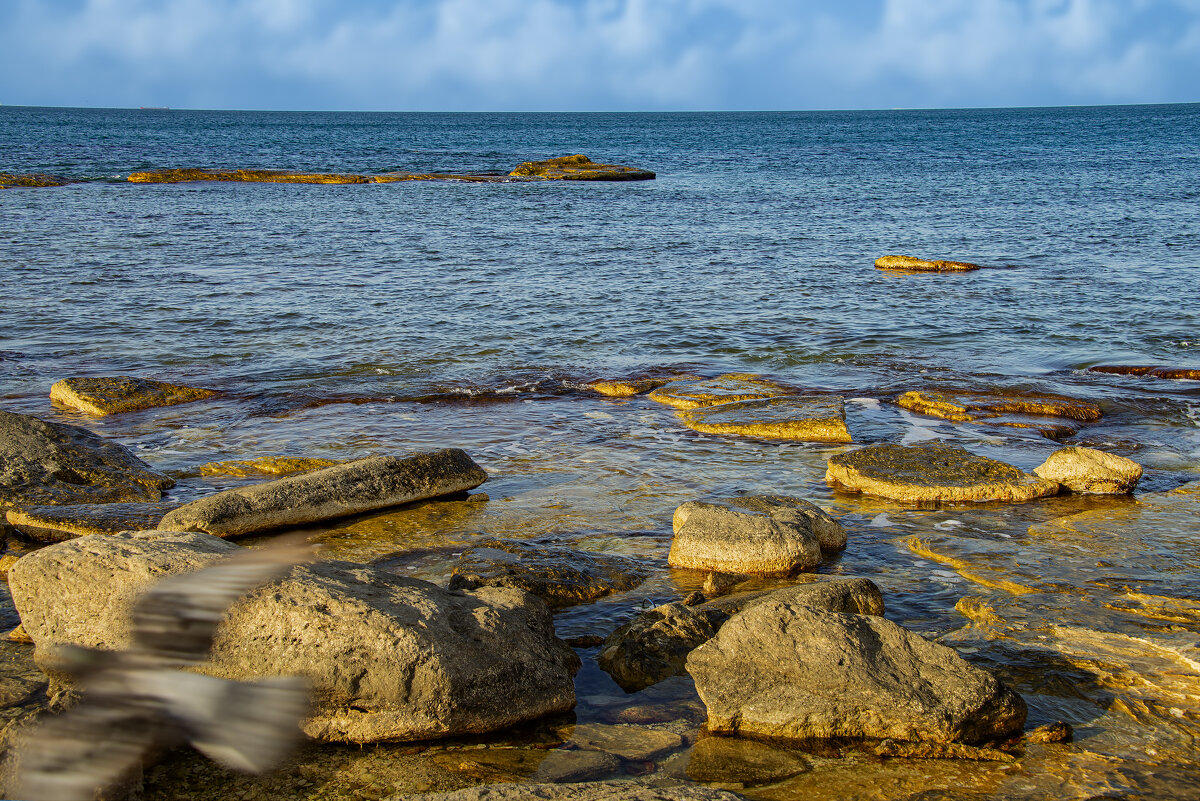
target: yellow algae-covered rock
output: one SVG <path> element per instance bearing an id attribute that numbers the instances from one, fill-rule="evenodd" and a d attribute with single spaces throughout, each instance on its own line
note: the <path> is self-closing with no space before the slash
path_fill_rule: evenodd
<path id="1" fill-rule="evenodd" d="M 593 162 L 585 155 L 578 154 L 541 161 L 523 162 L 508 174 L 512 177 L 545 180 L 581 180 L 614 181 L 647 180 L 656 178 L 655 172 L 621 165 L 601 164 Z"/>
<path id="2" fill-rule="evenodd" d="M 217 393 L 211 390 L 182 386 L 160 381 L 124 376 L 115 377 L 71 378 L 58 381 L 51 387 L 50 396 L 51 401 L 97 416 L 135 411 L 190 402 L 211 397 Z"/>
<path id="3" fill-rule="evenodd" d="M 886 444 L 870 446 L 831 457 L 827 464 L 826 482 L 832 487 L 852 492 L 860 492 L 906 502 L 940 501 L 949 502 L 980 501 L 1003 501 L 1020 502 L 1056 494 L 1059 490 L 1059 483 L 1026 473 L 1008 464 L 973 454 L 960 447 L 935 442 L 911 446 Z"/>
<path id="4" fill-rule="evenodd" d="M 1159 366 L 1098 365 L 1088 368 L 1088 372 L 1093 372 L 1165 379 L 1200 381 L 1200 369 Z"/>
<path id="5" fill-rule="evenodd" d="M 212 170 L 187 168 L 133 172 L 126 180 L 136 183 L 171 183 L 201 181 L 276 183 L 336 184 L 370 183 L 370 179 L 364 175 L 329 173 L 309 173 L 274 170 Z"/>
<path id="6" fill-rule="evenodd" d="M 650 399 L 681 409 L 690 409 L 739 401 L 754 400 L 794 394 L 795 390 L 756 375 L 735 373 L 722 375 L 715 378 L 689 381 L 676 381 L 653 390 L 649 395 Z"/>
<path id="7" fill-rule="evenodd" d="M 750 436 L 811 442 L 848 443 L 852 440 L 845 421 L 843 399 L 832 396 L 785 396 L 779 397 L 726 403 L 676 412 L 687 427 L 705 433 Z"/>
<path id="8" fill-rule="evenodd" d="M 1003 415 L 1023 415 L 1062 418 L 1083 422 L 1095 422 L 1103 416 L 1099 406 L 1091 402 L 1059 395 L 944 390 L 940 391 L 917 390 L 903 393 L 897 401 L 900 406 L 920 413 L 956 421 L 984 421 L 1010 425 L 1019 422 L 1006 419 Z"/>
<path id="9" fill-rule="evenodd" d="M 0 173 L 0 188 L 17 187 L 43 187 L 62 186 L 72 182 L 65 178 L 44 174 L 18 174 Z"/>
<path id="10" fill-rule="evenodd" d="M 973 263 L 943 260 L 929 260 L 903 255 L 885 255 L 875 261 L 876 269 L 928 272 L 963 272 L 981 269 L 981 266 Z"/>
<path id="11" fill-rule="evenodd" d="M 1095 449 L 1080 447 L 1066 447 L 1056 451 L 1041 465 L 1033 470 L 1036 475 L 1063 485 L 1073 492 L 1084 494 L 1123 494 L 1132 492 L 1142 475 L 1142 467 L 1136 462 L 1127 458 Z"/>
<path id="12" fill-rule="evenodd" d="M 671 378 L 643 378 L 641 379 L 599 379 L 589 382 L 586 386 L 590 389 L 600 394 L 612 397 L 632 397 L 656 389 L 678 379 Z"/>
<path id="13" fill-rule="evenodd" d="M 24 535 L 35 540 L 51 542 L 96 534 L 113 534 L 128 530 L 142 530 L 153 528 L 164 515 L 178 507 L 179 503 L 101 503 L 61 506 L 35 506 L 8 510 L 6 516 L 9 523 Z"/>
<path id="14" fill-rule="evenodd" d="M 211 462 L 201 465 L 198 469 L 200 475 L 224 475 L 238 477 L 246 477 L 258 475 L 287 475 L 321 469 L 338 464 L 337 460 L 309 457 L 266 456 L 252 459 Z"/>

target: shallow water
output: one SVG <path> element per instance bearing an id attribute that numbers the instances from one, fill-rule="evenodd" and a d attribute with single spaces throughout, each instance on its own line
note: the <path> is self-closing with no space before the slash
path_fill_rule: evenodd
<path id="1" fill-rule="evenodd" d="M 82 425 L 127 444 L 152 466 L 181 476 L 170 497 L 184 501 L 253 479 L 197 475 L 201 463 L 276 454 L 340 458 L 461 446 L 489 471 L 488 502 L 438 501 L 339 522 L 313 531 L 327 556 L 367 561 L 442 583 L 459 552 L 481 536 L 512 536 L 638 556 L 659 569 L 639 588 L 557 614 L 559 636 L 607 633 L 643 607 L 679 598 L 702 577 L 665 566 L 672 511 L 682 501 L 749 491 L 800 495 L 830 509 L 850 530 L 849 548 L 819 572 L 870 577 L 883 589 L 890 619 L 943 641 L 1012 682 L 1031 705 L 1031 726 L 1062 718 L 1077 727 L 1073 745 L 1032 746 L 1017 764 L 882 759 L 859 751 L 813 753 L 809 773 L 742 791 L 761 799 L 953 797 L 1187 797 L 1200 779 L 1195 743 L 1200 717 L 1198 493 L 1184 484 L 1200 479 L 1200 384 L 1084 372 L 1097 363 L 1200 365 L 1200 238 L 1195 225 L 1200 163 L 1193 146 L 1200 105 L 989 111 L 733 114 L 428 115 L 98 111 L 0 108 L 0 172 L 52 172 L 88 181 L 62 188 L 0 191 L 0 397 L 4 408 Z M 1105 417 L 1064 441 L 1129 455 L 1147 468 L 1136 499 L 1068 496 L 1023 504 L 921 508 L 831 491 L 823 480 L 826 458 L 846 448 L 695 434 L 652 399 L 603 399 L 582 387 L 587 380 L 649 371 L 761 373 L 799 387 L 842 392 L 855 444 L 941 438 L 1030 470 L 1060 445 L 1032 431 L 953 423 L 903 411 L 891 402 L 905 389 L 946 387 L 1050 391 L 1099 402 Z M 308 747 L 284 772 L 255 781 L 226 775 L 182 756 L 150 776 L 150 797 L 228 797 L 258 790 L 272 797 L 381 797 L 393 792 L 546 775 L 541 762 L 572 758 L 573 724 L 634 722 L 684 735 L 683 745 L 650 761 L 627 760 L 614 772 L 686 780 L 690 744 L 704 718 L 686 677 L 628 696 L 595 667 L 595 649 L 583 649 L 575 718 L 450 746 Z M 507 170 L 520 161 L 572 152 L 658 171 L 658 180 L 637 184 L 131 185 L 118 180 L 133 169 L 197 166 L 353 171 Z M 217 400 L 96 420 L 50 405 L 46 392 L 62 376 L 136 374 L 222 390 Z M 902 275 L 873 270 L 874 258 L 892 252 L 979 261 L 989 269 L 958 275 Z M 9 674 L 27 675 L 18 649 Z"/>

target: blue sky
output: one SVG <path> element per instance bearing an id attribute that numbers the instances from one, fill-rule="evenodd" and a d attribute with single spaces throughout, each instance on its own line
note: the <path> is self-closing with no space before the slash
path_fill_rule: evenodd
<path id="1" fill-rule="evenodd" d="M 134 107 L 389 110 L 685 110 L 896 108 L 1177 102 L 1200 101 L 1200 0 L 604 0 L 0 0 L 0 104 Z"/>

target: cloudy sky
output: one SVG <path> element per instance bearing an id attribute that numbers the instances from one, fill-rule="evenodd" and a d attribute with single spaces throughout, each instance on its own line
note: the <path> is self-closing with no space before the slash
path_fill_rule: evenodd
<path id="1" fill-rule="evenodd" d="M 996 106 L 1200 101 L 1200 0 L 0 0 L 0 104 L 133 107 L 389 110 L 741 110 Z"/>

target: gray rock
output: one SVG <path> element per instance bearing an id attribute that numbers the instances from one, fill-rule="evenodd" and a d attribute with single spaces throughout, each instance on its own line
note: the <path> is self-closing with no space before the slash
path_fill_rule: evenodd
<path id="1" fill-rule="evenodd" d="M 175 484 L 170 477 L 154 471 L 124 447 L 79 427 L 48 422 L 32 416 L 0 411 L 0 506 L 56 505 L 160 500 L 162 492 Z"/>
<path id="2" fill-rule="evenodd" d="M 686 769 L 687 775 L 695 781 L 709 783 L 754 785 L 778 781 L 807 772 L 811 767 L 810 763 L 800 754 L 767 743 L 749 739 L 729 737 L 706 737 L 697 741 L 692 749 Z"/>
<path id="3" fill-rule="evenodd" d="M 814 568 L 819 562 L 823 551 L 839 551 L 846 546 L 846 533 L 840 524 L 818 507 L 801 499 L 770 495 L 761 495 L 727 499 L 711 502 L 686 502 L 676 509 L 673 521 L 674 536 L 668 559 L 670 566 L 734 573 L 764 575 L 782 575 Z"/>
<path id="4" fill-rule="evenodd" d="M 306 675 L 312 689 L 312 715 L 302 727 L 310 737 L 332 741 L 416 740 L 489 732 L 574 707 L 573 674 L 580 663 L 572 650 L 554 635 L 549 609 L 539 599 L 515 589 L 483 588 L 470 593 L 451 592 L 426 582 L 348 563 L 326 562 L 294 569 L 289 577 L 250 594 L 234 605 L 218 633 L 205 673 L 245 681 L 273 675 Z M 196 533 L 144 532 L 80 538 L 46 547 L 19 561 L 9 574 L 14 600 L 40 657 L 48 647 L 65 643 L 118 650 L 129 643 L 128 613 L 133 601 L 155 578 L 200 567 L 238 548 L 213 536 Z"/>
<path id="5" fill-rule="evenodd" d="M 19 509 L 9 509 L 6 515 L 8 522 L 28 538 L 46 542 L 55 542 L 80 536 L 117 533 L 121 531 L 152 529 L 165 514 L 178 507 L 178 503 L 107 503 L 63 506 L 30 506 Z"/>
<path id="6" fill-rule="evenodd" d="M 822 611 L 795 604 L 767 601 L 731 618 L 714 638 L 691 653 L 686 666 L 708 711 L 708 729 L 715 733 L 743 734 L 791 740 L 857 737 L 919 741 L 972 743 L 1021 732 L 1027 711 L 1022 699 L 988 672 L 968 664 L 954 650 L 931 642 L 880 617 Z"/>
<path id="7" fill-rule="evenodd" d="M 1125 494 L 1133 491 L 1144 472 L 1140 464 L 1130 459 L 1098 450 L 1084 447 L 1065 447 L 1056 451 L 1042 464 L 1032 471 L 1039 477 L 1062 484 L 1072 492 L 1084 494 Z"/>
<path id="8" fill-rule="evenodd" d="M 449 589 L 473 589 L 484 586 L 514 587 L 530 592 L 546 601 L 554 609 L 592 601 L 615 592 L 631 589 L 641 583 L 647 575 L 647 570 L 632 558 L 617 555 L 589 553 L 561 547 L 532 544 L 511 540 L 486 540 L 478 546 L 465 551 L 453 571 L 449 584 Z"/>
<path id="9" fill-rule="evenodd" d="M 885 610 L 883 597 L 877 585 L 865 578 L 839 578 L 831 579 L 814 577 L 813 581 L 775 590 L 743 592 L 721 597 L 705 603 L 700 608 L 724 613 L 731 616 L 766 601 L 773 601 L 803 605 L 827 611 L 882 616 Z"/>
<path id="10" fill-rule="evenodd" d="M 645 612 L 617 629 L 606 638 L 597 659 L 599 666 L 613 678 L 616 683 L 628 692 L 636 691 L 683 672 L 687 656 L 692 650 L 712 638 L 729 615 L 716 610 L 703 610 L 678 603 L 670 603 Z"/>
<path id="11" fill-rule="evenodd" d="M 612 781 L 569 784 L 535 784 L 513 783 L 484 785 L 446 793 L 401 794 L 388 797 L 385 801 L 689 801 L 738 801 L 745 798 L 737 793 L 697 786 L 663 786 L 642 781 Z"/>
<path id="12" fill-rule="evenodd" d="M 164 516 L 158 527 L 163 530 L 201 531 L 218 536 L 232 536 L 326 520 L 469 490 L 483 483 L 488 475 L 460 449 L 445 449 L 404 458 L 387 456 L 371 457 L 304 474 L 222 492 L 185 505 Z"/>

